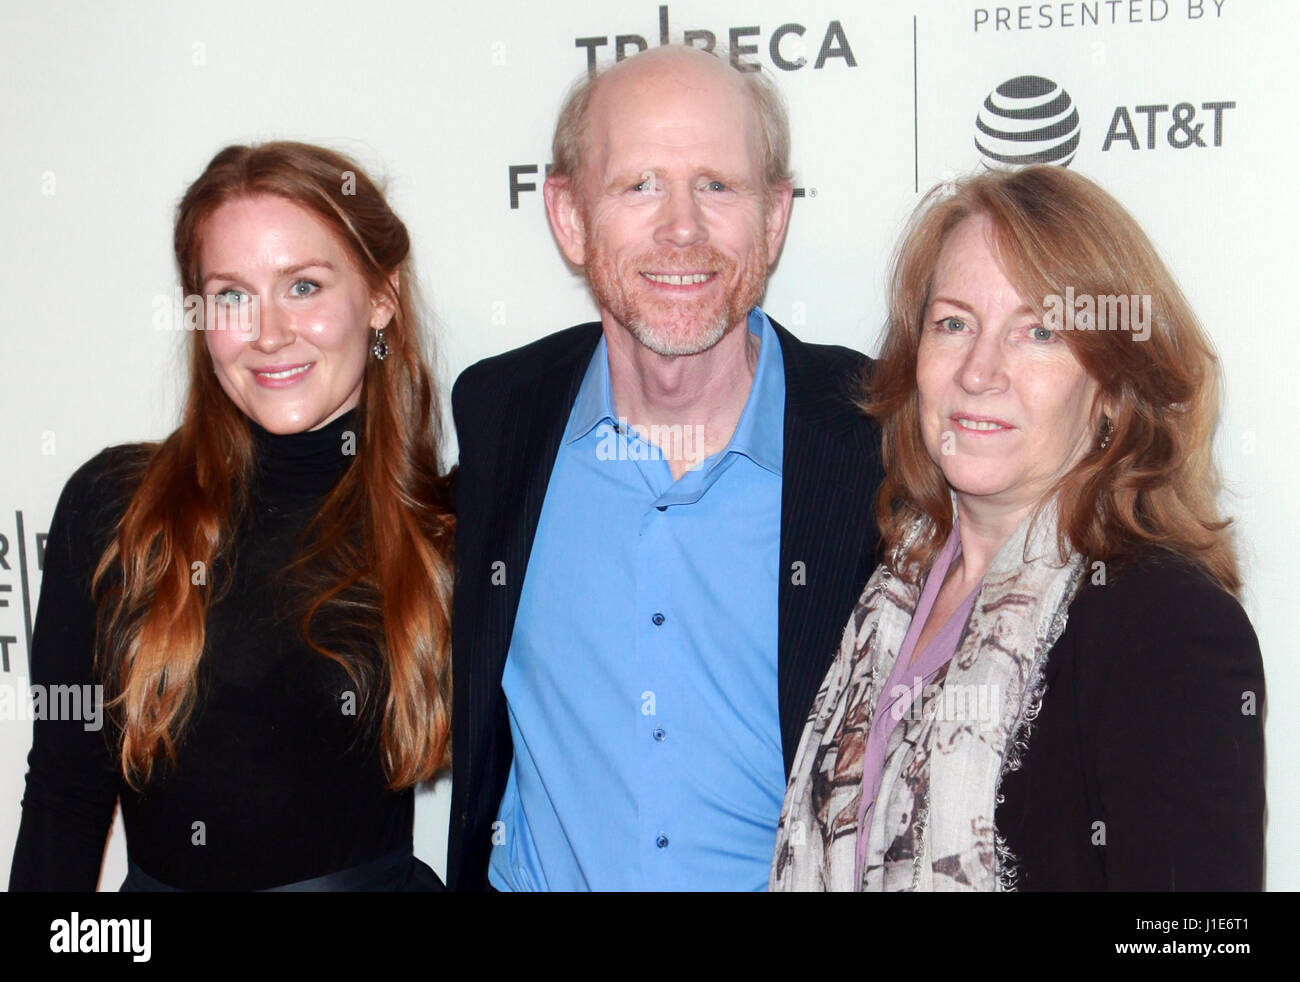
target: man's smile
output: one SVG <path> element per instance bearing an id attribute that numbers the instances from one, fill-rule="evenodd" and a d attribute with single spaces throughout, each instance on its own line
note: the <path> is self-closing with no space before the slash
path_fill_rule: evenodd
<path id="1" fill-rule="evenodd" d="M 658 284 L 678 286 L 687 285 L 694 285 L 706 282 L 713 278 L 716 274 L 711 272 L 683 273 L 658 273 L 642 272 L 641 275 L 647 279 Z"/>

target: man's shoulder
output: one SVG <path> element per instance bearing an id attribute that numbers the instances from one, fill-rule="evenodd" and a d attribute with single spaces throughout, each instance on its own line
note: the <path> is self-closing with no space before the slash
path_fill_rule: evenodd
<path id="1" fill-rule="evenodd" d="M 846 425 L 873 432 L 875 424 L 859 406 L 867 391 L 875 364 L 874 360 L 862 352 L 842 345 L 815 343 L 800 339 L 768 316 L 782 346 L 787 392 L 794 397 L 787 405 L 798 403 L 800 415 L 825 423 L 837 420 Z"/>
<path id="2" fill-rule="evenodd" d="M 453 388 L 453 401 L 484 390 L 497 393 L 518 383 L 532 380 L 591 353 L 599 339 L 601 328 L 600 322 L 589 322 L 559 331 L 511 350 L 482 359 L 461 372 Z"/>
<path id="3" fill-rule="evenodd" d="M 796 358 L 807 362 L 814 367 L 831 368 L 845 368 L 852 371 L 861 370 L 874 362 L 869 356 L 860 351 L 842 345 L 818 343 L 802 340 L 769 316 L 769 320 L 781 341 L 783 351 L 795 353 Z"/>
<path id="4" fill-rule="evenodd" d="M 799 338 L 769 316 L 769 320 L 781 343 L 787 377 L 793 377 L 798 381 L 819 382 L 823 384 L 839 382 L 856 388 L 865 380 L 869 380 L 875 361 L 861 351 L 841 345 L 810 342 Z"/>

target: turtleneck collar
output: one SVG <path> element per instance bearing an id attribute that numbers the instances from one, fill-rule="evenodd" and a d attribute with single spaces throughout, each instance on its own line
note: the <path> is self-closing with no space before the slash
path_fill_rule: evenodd
<path id="1" fill-rule="evenodd" d="M 257 483 L 260 490 L 297 495 L 323 494 L 331 489 L 355 458 L 360 438 L 358 415 L 355 407 L 319 429 L 291 434 L 272 434 L 250 418 L 249 426 L 254 442 L 257 464 Z M 345 444 L 345 434 L 350 431 L 354 436 Z"/>

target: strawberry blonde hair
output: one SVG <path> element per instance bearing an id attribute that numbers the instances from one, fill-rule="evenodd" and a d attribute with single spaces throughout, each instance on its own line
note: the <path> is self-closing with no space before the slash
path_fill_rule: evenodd
<path id="1" fill-rule="evenodd" d="M 1089 450 L 1057 483 L 1061 545 L 1119 569 L 1147 545 L 1165 546 L 1201 566 L 1226 590 L 1236 594 L 1241 584 L 1232 541 L 1215 502 L 1220 483 L 1210 449 L 1218 409 L 1219 365 L 1211 345 L 1179 287 L 1139 225 L 1113 197 L 1087 178 L 1062 167 L 1038 165 L 1010 171 L 993 170 L 933 188 L 920 202 L 897 249 L 889 285 L 889 309 L 881 352 L 860 405 L 881 422 L 886 476 L 875 503 L 885 561 L 899 574 L 913 581 L 934 561 L 952 528 L 950 491 L 942 471 L 927 452 L 921 435 L 916 377 L 917 357 L 932 278 L 944 243 L 957 225 L 971 216 L 984 216 L 992 224 L 994 250 L 1006 276 L 1027 303 L 1073 291 L 1076 296 L 1150 296 L 1150 337 L 1140 341 L 1098 311 L 1096 330 L 1062 330 L 1060 337 L 1099 387 L 1092 411 L 1098 433 Z M 929 519 L 925 533 L 906 543 L 905 532 L 919 516 Z M 1106 404 L 1113 406 L 1107 447 L 1101 446 Z"/>
<path id="2" fill-rule="evenodd" d="M 449 620 L 454 529 L 446 478 L 439 473 L 440 423 L 415 300 L 408 232 L 376 186 L 355 162 L 336 152 L 302 143 L 276 142 L 253 146 L 228 146 L 214 157 L 180 202 L 174 228 L 174 253 L 185 294 L 202 294 L 199 258 L 205 222 L 223 203 L 253 195 L 277 195 L 303 208 L 327 226 L 343 245 L 373 293 L 385 293 L 395 310 L 385 329 L 388 357 L 368 360 L 358 406 L 358 453 L 305 531 L 290 570 L 306 599 L 300 629 L 311 648 L 343 666 L 360 690 L 360 714 L 379 726 L 381 752 L 390 788 L 402 788 L 429 777 L 448 761 L 450 700 Z M 196 700 L 207 610 L 221 595 L 221 588 L 191 582 L 193 564 L 229 563 L 232 536 L 246 507 L 255 453 L 247 416 L 224 394 L 200 332 L 192 332 L 188 355 L 188 389 L 180 427 L 160 443 L 148 445 L 136 468 L 137 485 L 94 574 L 93 587 L 99 607 L 98 668 L 110 694 L 122 771 L 133 788 L 149 780 L 161 759 L 172 764 Z M 314 617 L 327 609 L 350 637 L 364 639 L 349 649 L 324 648 L 311 634 Z"/>

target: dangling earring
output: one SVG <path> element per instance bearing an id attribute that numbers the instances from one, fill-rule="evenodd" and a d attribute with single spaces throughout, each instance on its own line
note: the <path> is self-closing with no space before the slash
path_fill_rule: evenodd
<path id="1" fill-rule="evenodd" d="M 381 328 L 376 331 L 375 337 L 370 350 L 373 356 L 378 360 L 382 361 L 388 356 L 388 347 L 384 337 L 384 329 Z"/>
<path id="2" fill-rule="evenodd" d="M 1108 447 L 1111 439 L 1112 427 L 1111 420 L 1107 417 L 1103 417 L 1102 426 L 1102 433 L 1100 443 L 1100 450 L 1105 451 Z"/>

